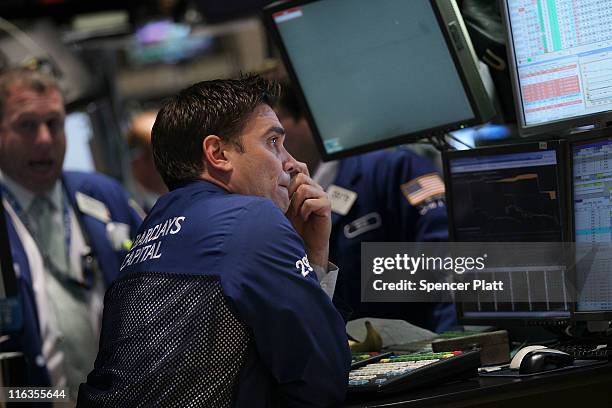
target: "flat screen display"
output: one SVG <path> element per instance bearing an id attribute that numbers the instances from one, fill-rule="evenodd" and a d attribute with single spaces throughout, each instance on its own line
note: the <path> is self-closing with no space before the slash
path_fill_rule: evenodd
<path id="1" fill-rule="evenodd" d="M 513 66 L 512 70 L 515 92 L 523 133 L 544 133 L 549 130 L 595 125 L 612 117 L 612 9 L 609 1 L 543 0 L 506 0 L 504 9 L 508 34 L 510 56 Z"/>
<path id="2" fill-rule="evenodd" d="M 482 113 L 475 99 L 488 100 L 473 57 L 469 40 L 463 36 L 463 23 L 453 7 L 454 2 L 444 1 L 446 9 L 442 12 L 436 2 L 427 0 L 324 0 L 320 1 L 289 2 L 268 11 L 267 21 L 273 32 L 305 105 L 311 125 L 324 158 L 333 158 L 408 141 L 414 141 L 426 136 L 481 123 Z M 466 53 L 462 60 L 459 53 Z"/>
<path id="3" fill-rule="evenodd" d="M 575 312 L 582 313 L 605 313 L 612 316 L 612 276 L 609 271 L 612 264 L 612 198 L 610 193 L 612 189 L 612 139 L 608 138 L 601 139 L 572 144 L 572 181 L 574 210 L 574 232 L 575 240 L 578 245 L 576 250 L 585 252 L 590 249 L 598 246 L 598 250 L 590 256 L 588 262 L 578 262 L 576 269 L 577 286 L 579 289 Z M 579 253 L 579 256 L 588 255 Z"/>
<path id="4" fill-rule="evenodd" d="M 450 234 L 452 240 L 458 242 L 564 242 L 569 233 L 567 217 L 566 180 L 563 142 L 550 141 L 449 152 L 444 158 Z M 565 285 L 569 276 L 565 264 L 545 263 L 530 264 L 501 268 L 495 272 L 495 278 L 504 282 L 507 291 L 491 297 L 481 297 L 478 302 L 458 303 L 459 318 L 463 323 L 503 325 L 523 324 L 534 319 L 542 324 L 570 318 L 573 305 L 566 294 L 571 290 Z M 534 288 L 545 288 L 551 299 L 566 298 L 565 302 L 517 302 L 515 298 L 535 298 Z"/>

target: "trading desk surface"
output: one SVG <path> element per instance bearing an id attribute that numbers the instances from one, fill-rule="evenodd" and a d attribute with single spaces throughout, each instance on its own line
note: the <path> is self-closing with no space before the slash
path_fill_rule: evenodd
<path id="1" fill-rule="evenodd" d="M 587 406 L 602 407 L 612 407 L 612 361 L 599 365 L 520 378 L 498 377 L 478 377 L 468 380 L 454 382 L 385 397 L 367 400 L 348 400 L 344 407 L 497 407 L 525 408 L 532 407 L 562 407 L 583 408 Z"/>

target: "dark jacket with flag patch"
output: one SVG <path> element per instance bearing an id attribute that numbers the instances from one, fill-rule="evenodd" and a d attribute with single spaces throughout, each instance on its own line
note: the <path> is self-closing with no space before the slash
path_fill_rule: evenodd
<path id="1" fill-rule="evenodd" d="M 405 242 L 446 241 L 448 237 L 448 224 L 444 196 L 443 182 L 430 161 L 405 148 L 383 150 L 342 159 L 333 184 L 357 193 L 357 199 L 347 215 L 332 214 L 333 227 L 330 242 L 330 257 L 339 267 L 341 272 L 336 283 L 334 302 L 342 312 L 345 318 L 376 317 L 406 320 L 416 325 L 436 331 L 450 330 L 456 327 L 455 309 L 452 304 L 398 303 L 361 303 L 360 255 L 362 242 Z"/>

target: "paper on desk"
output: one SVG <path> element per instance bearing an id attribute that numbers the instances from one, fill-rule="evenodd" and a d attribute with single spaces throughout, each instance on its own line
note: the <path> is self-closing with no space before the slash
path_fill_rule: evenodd
<path id="1" fill-rule="evenodd" d="M 346 329 L 348 334 L 355 339 L 362 342 L 366 336 L 366 332 L 365 321 L 370 321 L 373 326 L 380 334 L 383 342 L 383 348 L 389 348 L 404 349 L 399 346 L 417 342 L 429 342 L 438 335 L 430 331 L 411 324 L 403 320 L 399 320 L 372 318 L 362 318 L 347 322 Z"/>

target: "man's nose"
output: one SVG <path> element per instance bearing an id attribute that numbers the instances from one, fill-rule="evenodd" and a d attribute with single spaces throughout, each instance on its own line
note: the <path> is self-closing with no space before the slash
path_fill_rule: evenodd
<path id="1" fill-rule="evenodd" d="M 283 162 L 283 167 L 284 171 L 290 174 L 297 172 L 297 161 L 288 153 L 286 153 L 286 157 L 284 161 Z"/>
<path id="2" fill-rule="evenodd" d="M 303 173 L 309 176 L 309 172 L 306 164 L 298 161 L 291 155 L 287 151 L 287 157 L 283 164 L 283 170 L 293 176 L 293 174 L 298 173 Z"/>
<path id="3" fill-rule="evenodd" d="M 37 136 L 36 141 L 39 143 L 52 143 L 53 141 L 53 135 L 51 131 L 51 130 L 47 124 L 43 122 L 39 124 L 37 131 Z"/>

